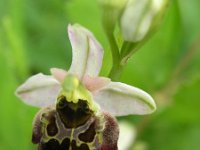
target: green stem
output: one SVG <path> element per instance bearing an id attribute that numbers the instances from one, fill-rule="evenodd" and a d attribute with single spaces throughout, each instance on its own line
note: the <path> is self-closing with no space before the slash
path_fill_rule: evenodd
<path id="1" fill-rule="evenodd" d="M 120 64 L 121 60 L 120 52 L 118 47 L 117 43 L 113 34 L 115 26 L 116 20 L 117 22 L 118 14 L 120 12 L 115 12 L 112 10 L 108 10 L 103 13 L 103 26 L 109 42 L 112 56 L 112 67 L 109 74 L 109 79 L 110 77 L 113 81 L 117 81 L 119 78 L 121 74 L 123 69 L 123 65 Z"/>
<path id="2" fill-rule="evenodd" d="M 123 68 L 127 63 L 129 57 L 128 52 L 129 51 L 132 49 L 133 49 L 132 52 L 136 49 L 137 43 L 134 43 L 124 42 L 120 51 L 121 53 L 120 52 L 118 58 L 119 59 L 113 60 L 113 65 L 111 70 L 109 76 L 112 80 L 118 80 L 120 77 L 123 70 Z M 115 54 L 113 54 L 113 59 L 115 56 Z M 116 47 L 112 47 L 114 48 Z M 116 49 L 112 49 L 114 50 Z M 117 51 L 119 52 L 119 50 Z"/>
<path id="3" fill-rule="evenodd" d="M 115 39 L 113 34 L 112 33 L 108 31 L 107 34 L 107 35 L 110 45 L 112 56 L 112 66 L 111 70 L 109 74 L 109 78 L 110 78 L 114 81 L 118 80 L 122 72 L 123 66 L 120 65 L 120 55 L 118 47 Z"/>
<path id="4" fill-rule="evenodd" d="M 119 64 L 121 63 L 119 63 L 120 61 L 116 64 L 113 64 L 113 65 L 109 74 L 109 79 L 110 77 L 113 81 L 117 81 L 120 77 L 123 70 L 123 66 Z"/>
<path id="5" fill-rule="evenodd" d="M 119 64 L 120 60 L 120 55 L 119 50 L 114 37 L 113 34 L 109 34 L 108 37 L 109 35 L 109 41 L 111 49 L 112 56 L 113 62 L 113 66 L 116 66 L 114 65 Z"/>

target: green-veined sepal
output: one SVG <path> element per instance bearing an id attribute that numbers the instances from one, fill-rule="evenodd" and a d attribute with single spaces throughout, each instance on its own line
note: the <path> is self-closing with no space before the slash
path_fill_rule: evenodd
<path id="1" fill-rule="evenodd" d="M 38 107 L 45 107 L 54 104 L 57 97 L 61 88 L 58 81 L 54 78 L 52 76 L 44 75 L 41 73 L 38 74 L 33 76 L 28 79 L 25 83 L 18 87 L 16 91 L 16 95 L 24 102 L 29 105 L 35 106 Z"/>
<path id="2" fill-rule="evenodd" d="M 110 112 L 112 115 L 117 116 L 122 116 L 134 114 L 142 115 L 145 114 L 149 114 L 155 111 L 156 109 L 156 105 L 152 97 L 147 93 L 140 89 L 123 83 L 117 82 L 112 82 L 97 92 L 93 94 L 94 99 L 100 106 L 102 110 Z"/>

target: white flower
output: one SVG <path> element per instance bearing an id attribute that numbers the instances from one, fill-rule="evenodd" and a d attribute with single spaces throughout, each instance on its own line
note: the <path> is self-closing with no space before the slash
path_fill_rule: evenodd
<path id="1" fill-rule="evenodd" d="M 151 96 L 142 90 L 132 86 L 119 82 L 113 82 L 108 78 L 102 77 L 98 77 L 99 72 L 101 68 L 103 56 L 103 49 L 92 33 L 83 27 L 79 25 L 68 25 L 68 32 L 72 47 L 73 55 L 72 63 L 70 69 L 67 71 L 60 69 L 55 68 L 51 69 L 52 75 L 45 75 L 40 73 L 31 77 L 23 84 L 16 90 L 16 95 L 23 100 L 27 104 L 39 107 L 44 107 L 55 103 L 60 91 L 63 87 L 61 85 L 64 79 L 70 74 L 77 76 L 79 80 L 90 93 L 91 93 L 93 101 L 99 105 L 102 111 L 107 111 L 111 114 L 115 116 L 120 116 L 132 114 L 148 114 L 153 112 L 156 108 L 155 103 Z"/>

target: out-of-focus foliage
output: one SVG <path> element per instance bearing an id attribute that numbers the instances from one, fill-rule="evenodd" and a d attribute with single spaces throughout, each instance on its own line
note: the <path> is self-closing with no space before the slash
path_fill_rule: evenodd
<path id="1" fill-rule="evenodd" d="M 121 81 L 128 83 L 141 88 L 151 93 L 157 102 L 158 106 L 157 112 L 149 116 L 132 116 L 120 118 L 134 124 L 138 130 L 136 141 L 133 142 L 133 147 L 143 147 L 138 150 L 198 150 L 200 146 L 200 108 L 200 71 L 200 21 L 198 17 L 200 14 L 200 0 L 172 0 L 167 13 L 161 27 L 158 31 L 133 57 L 125 68 L 122 76 Z M 50 67 L 68 68 L 71 61 L 71 50 L 66 32 L 67 23 L 79 23 L 90 29 L 94 33 L 105 49 L 105 54 L 102 75 L 107 75 L 110 67 L 111 57 L 108 44 L 104 35 L 100 20 L 100 10 L 95 0 L 52 0 L 48 1 L 32 0 L 1 0 L 0 3 L 0 121 L 0 150 L 27 150 L 36 149 L 36 146 L 31 144 L 31 123 L 35 113 L 38 109 L 25 105 L 14 96 L 14 92 L 17 86 L 25 80 L 29 75 L 41 72 L 48 74 Z"/>

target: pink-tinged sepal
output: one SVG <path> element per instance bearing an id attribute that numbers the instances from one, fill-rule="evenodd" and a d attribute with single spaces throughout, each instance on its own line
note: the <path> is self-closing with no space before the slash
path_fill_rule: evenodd
<path id="1" fill-rule="evenodd" d="M 59 93 L 61 88 L 59 83 L 56 79 L 51 76 L 42 74 L 42 72 L 31 77 L 20 86 L 17 89 L 15 94 L 24 102 L 29 105 L 35 106 L 38 107 L 45 107 L 54 104 L 57 97 Z"/>
<path id="2" fill-rule="evenodd" d="M 99 104 L 102 110 L 105 111 L 109 112 L 111 115 L 116 116 L 122 116 L 134 114 L 142 115 L 145 114 L 149 114 L 155 111 L 156 109 L 156 105 L 153 99 L 149 94 L 142 90 L 138 88 L 119 82 L 111 82 L 98 91 L 93 93 L 93 97 L 95 101 Z"/>
<path id="3" fill-rule="evenodd" d="M 69 70 L 70 73 L 76 74 L 81 80 L 84 75 L 88 75 L 94 77 L 98 76 L 99 72 L 101 68 L 103 56 L 103 49 L 101 45 L 96 39 L 95 37 L 90 31 L 83 27 L 77 24 L 73 25 L 69 25 L 68 27 L 68 31 L 69 37 L 72 47 L 72 61 L 71 66 Z"/>

